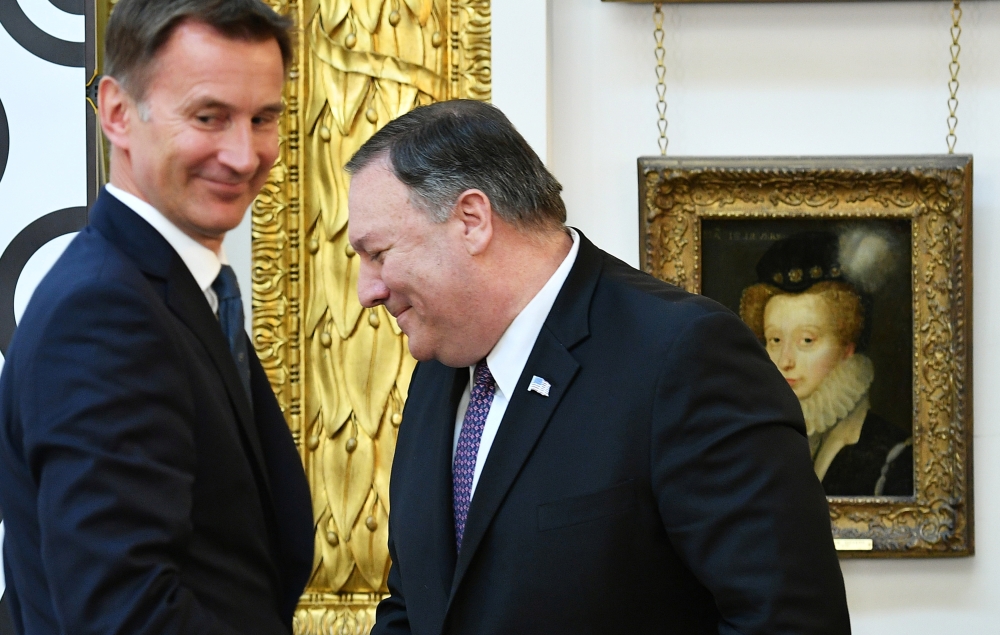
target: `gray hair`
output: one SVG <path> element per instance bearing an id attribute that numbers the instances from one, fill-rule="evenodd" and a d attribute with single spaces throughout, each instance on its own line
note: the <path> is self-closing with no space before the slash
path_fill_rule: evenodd
<path id="1" fill-rule="evenodd" d="M 493 209 L 501 219 L 518 228 L 544 228 L 561 227 L 566 219 L 565 205 L 560 196 L 561 186 L 524 139 L 499 109 L 487 103 L 471 100 L 452 100 L 419 107 L 388 123 L 365 143 L 344 168 L 353 175 L 377 159 L 388 157 L 394 175 L 410 189 L 412 202 L 429 213 L 436 222 L 448 220 L 459 194 L 470 189 L 478 189 L 488 197 Z"/>
<path id="2" fill-rule="evenodd" d="M 142 101 L 150 79 L 149 74 L 157 53 L 165 45 L 176 28 L 186 21 L 204 23 L 228 38 L 259 42 L 275 39 L 279 46 L 286 72 L 292 61 L 293 55 L 291 29 L 293 21 L 277 14 L 260 0 L 120 0 L 112 12 L 106 29 L 104 62 L 106 75 L 115 78 L 135 100 Z"/>

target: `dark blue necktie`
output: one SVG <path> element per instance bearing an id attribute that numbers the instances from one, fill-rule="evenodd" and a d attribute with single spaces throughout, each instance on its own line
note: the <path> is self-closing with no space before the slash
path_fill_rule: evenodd
<path id="1" fill-rule="evenodd" d="M 241 296 L 236 275 L 232 267 L 228 265 L 222 265 L 220 272 L 212 286 L 219 299 L 218 316 L 222 331 L 228 343 L 242 383 L 252 404 L 247 338 L 244 331 L 244 314 Z"/>

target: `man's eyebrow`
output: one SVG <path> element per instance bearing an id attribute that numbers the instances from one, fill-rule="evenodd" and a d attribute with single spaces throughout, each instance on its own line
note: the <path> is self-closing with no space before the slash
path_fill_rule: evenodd
<path id="1" fill-rule="evenodd" d="M 206 108 L 213 109 L 224 109 L 229 110 L 233 109 L 233 106 L 225 102 L 216 99 L 208 98 L 204 98 L 202 99 L 197 99 L 191 102 L 189 106 L 190 110 L 197 110 Z"/>
<path id="2" fill-rule="evenodd" d="M 280 102 L 264 106 L 261 110 L 261 112 L 265 112 L 271 114 L 279 115 L 283 113 L 285 109 L 284 104 Z"/>
<path id="3" fill-rule="evenodd" d="M 220 109 L 231 110 L 235 109 L 232 105 L 220 100 L 210 98 L 203 100 L 196 100 L 191 105 L 192 110 L 207 109 Z M 268 104 L 262 107 L 258 112 L 279 115 L 283 113 L 285 109 L 284 103 L 277 102 L 276 103 Z"/>

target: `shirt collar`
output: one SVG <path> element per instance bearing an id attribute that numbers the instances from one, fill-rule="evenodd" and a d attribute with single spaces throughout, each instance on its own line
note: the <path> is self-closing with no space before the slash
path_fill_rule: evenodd
<path id="1" fill-rule="evenodd" d="M 218 254 L 199 243 L 185 233 L 153 206 L 134 195 L 110 183 L 105 186 L 105 190 L 131 209 L 148 223 L 166 240 L 179 256 L 189 270 L 203 292 L 209 289 L 217 277 L 223 264 L 229 264 L 223 247 Z"/>
<path id="2" fill-rule="evenodd" d="M 487 364 L 500 391 L 509 400 L 533 348 L 539 333 L 576 259 L 580 241 L 578 232 L 572 228 L 568 228 L 573 241 L 570 251 L 546 283 L 511 323 L 487 357 Z M 470 366 L 470 373 L 474 373 L 475 366 Z"/>

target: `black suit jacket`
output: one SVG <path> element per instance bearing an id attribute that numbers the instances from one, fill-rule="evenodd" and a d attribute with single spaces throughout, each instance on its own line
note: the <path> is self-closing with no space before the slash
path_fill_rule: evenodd
<path id="1" fill-rule="evenodd" d="M 826 499 L 812 468 L 800 407 L 796 398 L 747 327 L 727 309 L 641 273 L 596 248 L 582 236 L 578 257 L 539 335 L 508 406 L 472 499 L 461 553 L 455 553 L 451 496 L 451 464 L 456 407 L 470 374 L 431 361 L 416 366 L 398 438 L 391 483 L 389 596 L 378 608 L 374 635 L 436 634 L 735 633 L 848 633 L 850 629 L 842 577 L 832 540 Z M 552 383 L 549 397 L 526 390 L 533 374 Z"/>
<path id="2" fill-rule="evenodd" d="M 34 293 L 11 344 L 0 381 L 0 499 L 6 527 L 4 555 L 8 599 L 18 633 L 268 634 L 289 633 L 294 608 L 312 565 L 312 515 L 308 488 L 297 452 L 259 361 L 251 355 L 252 404 L 245 391 L 216 317 L 183 261 L 152 227 L 115 198 L 102 191 L 90 214 L 90 225 L 76 237 Z"/>

